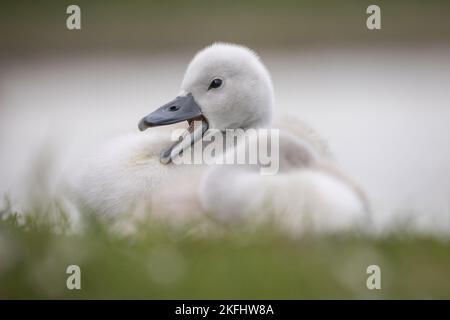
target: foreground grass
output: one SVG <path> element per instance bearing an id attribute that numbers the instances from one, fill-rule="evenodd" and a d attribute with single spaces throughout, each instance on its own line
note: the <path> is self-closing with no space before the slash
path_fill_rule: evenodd
<path id="1" fill-rule="evenodd" d="M 295 240 L 269 228 L 261 228 L 255 231 L 226 230 L 219 235 L 211 237 L 201 237 L 190 231 L 175 231 L 156 224 L 144 224 L 134 236 L 118 236 L 107 230 L 102 224 L 92 221 L 83 233 L 70 235 L 64 232 L 56 232 L 48 225 L 39 223 L 33 218 L 19 225 L 14 215 L 0 217 L 0 299 L 49 298 L 76 299 L 80 298 L 195 299 L 254 299 L 367 298 L 371 299 L 390 298 L 450 298 L 450 245 L 433 239 L 407 236 L 392 236 L 381 239 L 353 236 L 305 236 Z M 366 267 L 373 264 L 380 265 L 382 273 L 382 290 L 368 290 L 366 286 Z M 73 264 L 80 265 L 82 290 L 71 290 L 66 289 L 66 267 Z"/>

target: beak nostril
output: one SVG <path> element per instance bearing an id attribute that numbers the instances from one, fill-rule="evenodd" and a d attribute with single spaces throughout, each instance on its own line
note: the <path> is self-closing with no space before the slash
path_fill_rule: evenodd
<path id="1" fill-rule="evenodd" d="M 175 105 L 174 105 L 172 106 L 171 106 L 168 108 L 171 112 L 179 110 L 180 107 Z"/>

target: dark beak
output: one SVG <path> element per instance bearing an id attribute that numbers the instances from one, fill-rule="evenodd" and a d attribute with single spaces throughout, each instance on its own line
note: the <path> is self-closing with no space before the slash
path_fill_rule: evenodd
<path id="1" fill-rule="evenodd" d="M 202 112 L 200 108 L 195 101 L 191 93 L 185 96 L 180 96 L 169 102 L 143 118 L 139 123 L 138 128 L 142 131 L 146 130 L 147 128 L 172 124 L 201 117 L 202 116 Z"/>
<path id="2" fill-rule="evenodd" d="M 143 131 L 148 128 L 153 127 L 173 124 L 185 121 L 189 121 L 189 128 L 184 135 L 180 137 L 178 141 L 164 149 L 160 155 L 160 159 L 161 163 L 166 164 L 171 163 L 174 157 L 182 154 L 187 149 L 202 138 L 204 133 L 208 130 L 208 123 L 204 117 L 200 108 L 190 93 L 185 96 L 180 96 L 159 108 L 142 119 L 139 123 L 139 130 Z M 200 120 L 201 126 L 196 128 L 195 124 L 196 120 Z M 190 125 L 194 122 L 194 126 Z"/>

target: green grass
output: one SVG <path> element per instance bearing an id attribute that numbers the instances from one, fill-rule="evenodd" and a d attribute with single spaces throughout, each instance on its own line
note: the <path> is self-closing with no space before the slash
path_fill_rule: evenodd
<path id="1" fill-rule="evenodd" d="M 8 208 L 0 212 L 0 299 L 47 299 L 51 298 L 74 299 L 84 298 L 91 299 L 115 298 L 160 299 L 322 299 L 337 298 L 341 299 L 422 298 L 450 298 L 450 247 L 448 243 L 424 237 L 391 235 L 383 238 L 351 235 L 318 236 L 308 235 L 294 239 L 266 226 L 252 231 L 241 229 L 226 229 L 220 226 L 222 232 L 207 236 L 201 236 L 192 225 L 184 230 L 174 230 L 154 221 L 142 224 L 133 236 L 125 236 L 114 233 L 103 223 L 91 219 L 82 233 L 72 233 L 64 231 L 64 219 L 60 220 L 58 231 L 45 218 L 45 213 L 39 213 L 40 218 L 29 218 L 21 222 Z M 366 267 L 374 263 L 381 267 L 382 290 L 368 290 L 366 286 Z M 81 267 L 81 290 L 67 290 L 66 285 L 66 267 L 72 263 Z"/>

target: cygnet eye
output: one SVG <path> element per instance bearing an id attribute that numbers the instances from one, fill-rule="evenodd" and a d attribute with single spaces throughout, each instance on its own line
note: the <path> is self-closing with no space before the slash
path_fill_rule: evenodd
<path id="1" fill-rule="evenodd" d="M 212 81 L 209 86 L 208 90 L 216 88 L 219 88 L 222 84 L 222 80 L 217 78 L 213 80 Z"/>

